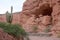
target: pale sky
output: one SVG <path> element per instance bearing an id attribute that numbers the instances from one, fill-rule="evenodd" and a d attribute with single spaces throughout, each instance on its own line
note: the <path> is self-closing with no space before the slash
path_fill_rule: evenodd
<path id="1" fill-rule="evenodd" d="M 7 11 L 11 12 L 10 11 L 11 6 L 13 6 L 13 12 L 18 12 L 22 10 L 23 3 L 27 0 L 0 0 L 0 14 L 3 14 Z"/>

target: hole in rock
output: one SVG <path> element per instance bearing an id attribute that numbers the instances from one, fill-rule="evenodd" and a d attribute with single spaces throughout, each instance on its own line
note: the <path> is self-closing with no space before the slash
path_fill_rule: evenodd
<path id="1" fill-rule="evenodd" d="M 45 9 L 42 14 L 44 16 L 49 15 L 47 16 L 51 16 L 52 10 L 52 8 L 47 8 L 49 9 Z"/>
<path id="2" fill-rule="evenodd" d="M 36 18 L 39 18 L 39 15 L 42 14 L 44 16 L 49 15 L 47 16 L 51 16 L 52 11 L 52 7 L 51 7 L 48 5 L 42 5 L 40 9 L 38 10 L 37 11 L 35 15 Z"/>

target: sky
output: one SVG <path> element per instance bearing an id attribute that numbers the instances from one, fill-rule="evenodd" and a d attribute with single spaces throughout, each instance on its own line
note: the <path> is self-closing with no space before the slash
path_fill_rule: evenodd
<path id="1" fill-rule="evenodd" d="M 8 11 L 10 12 L 11 8 L 12 5 L 13 7 L 13 12 L 20 12 L 22 10 L 23 4 L 26 0 L 0 0 L 0 14 L 5 14 L 7 10 Z"/>

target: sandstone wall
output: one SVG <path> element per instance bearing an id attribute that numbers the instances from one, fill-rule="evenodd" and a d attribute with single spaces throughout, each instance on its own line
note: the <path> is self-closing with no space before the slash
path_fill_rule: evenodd
<path id="1" fill-rule="evenodd" d="M 37 26 L 38 30 L 36 31 L 40 32 L 43 32 L 50 24 L 51 28 L 51 33 L 55 35 L 59 32 L 60 32 L 60 6 L 57 4 L 59 4 L 59 0 L 26 0 L 23 5 L 23 9 L 20 15 L 20 24 L 22 24 L 23 28 L 28 32 L 32 32 L 33 29 L 31 29 L 35 26 Z"/>
<path id="2" fill-rule="evenodd" d="M 52 24 L 53 22 L 52 26 L 53 24 L 52 30 L 55 36 L 57 35 L 55 34 L 60 34 L 60 2 L 59 4 L 60 1 L 60 0 L 59 1 L 57 0 L 56 0 L 56 4 L 53 8 L 52 17 Z"/>
<path id="3" fill-rule="evenodd" d="M 20 12 L 16 12 L 14 13 L 13 14 L 13 18 L 12 23 L 14 24 L 17 23 L 15 24 L 20 24 L 19 20 L 20 22 Z M 6 19 L 6 14 L 0 14 L 0 22 L 7 22 Z"/>
<path id="4" fill-rule="evenodd" d="M 15 23 L 17 24 L 21 23 L 19 22 L 20 20 L 20 14 L 19 16 L 20 12 L 15 12 L 17 13 L 13 13 L 13 18 L 12 23 L 15 24 Z"/>
<path id="5" fill-rule="evenodd" d="M 6 22 L 6 15 L 4 14 L 0 14 L 0 22 Z"/>
<path id="6" fill-rule="evenodd" d="M 51 3 L 50 5 L 51 1 L 45 2 L 47 1 L 41 0 L 27 0 L 25 3 L 24 1 L 22 13 L 20 15 L 20 24 L 22 24 L 24 29 L 28 32 L 30 32 L 34 29 L 31 29 L 35 26 L 37 26 L 39 32 L 44 30 L 47 26 L 51 24 L 51 16 L 52 8 L 50 7 Z M 49 3 L 48 4 L 48 2 L 49 2 Z"/>

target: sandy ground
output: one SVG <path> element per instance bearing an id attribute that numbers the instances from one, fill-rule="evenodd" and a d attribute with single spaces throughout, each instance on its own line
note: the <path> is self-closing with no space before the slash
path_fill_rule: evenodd
<path id="1" fill-rule="evenodd" d="M 29 36 L 30 40 L 60 40 L 60 38 L 49 37 L 45 37 L 35 36 Z"/>

